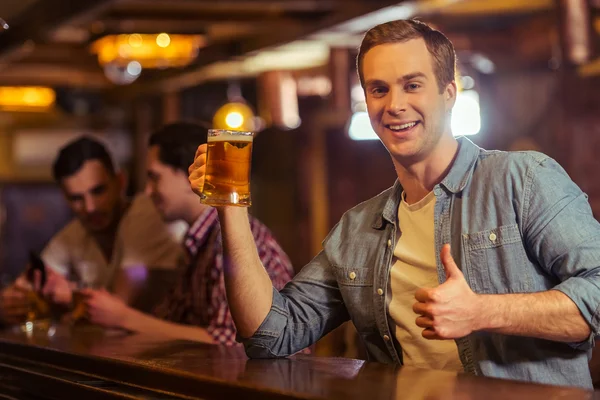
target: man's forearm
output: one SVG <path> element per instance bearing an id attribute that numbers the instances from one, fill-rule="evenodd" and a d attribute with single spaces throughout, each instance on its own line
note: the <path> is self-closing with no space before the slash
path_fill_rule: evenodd
<path id="1" fill-rule="evenodd" d="M 136 333 L 155 334 L 159 334 L 174 339 L 181 339 L 206 343 L 215 343 L 213 337 L 209 334 L 207 330 L 202 328 L 193 326 L 178 324 L 162 320 L 129 307 L 128 315 L 123 322 L 123 328 Z"/>
<path id="2" fill-rule="evenodd" d="M 222 233 L 224 253 L 225 284 L 230 311 L 239 334 L 243 337 L 249 337 L 253 335 L 265 319 L 271 307 L 272 301 L 272 283 L 261 262 L 249 224 L 247 209 L 236 207 L 226 207 L 218 209 Z"/>
<path id="3" fill-rule="evenodd" d="M 590 327 L 581 314 L 575 303 L 565 294 L 557 290 L 552 290 L 543 292 L 523 294 L 489 295 L 478 295 L 480 317 L 478 320 L 480 325 L 476 329 L 511 335 L 534 337 L 555 341 L 576 343 L 586 340 L 591 332 Z"/>

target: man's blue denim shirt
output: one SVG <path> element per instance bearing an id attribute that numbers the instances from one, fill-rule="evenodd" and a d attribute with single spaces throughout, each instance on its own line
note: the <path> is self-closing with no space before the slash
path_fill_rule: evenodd
<path id="1" fill-rule="evenodd" d="M 477 375 L 588 388 L 592 387 L 588 364 L 595 337 L 599 332 L 600 278 L 600 224 L 594 219 L 586 196 L 553 159 L 541 153 L 487 151 L 460 137 L 458 154 L 447 176 L 435 188 L 435 247 L 439 282 L 445 282 L 445 273 L 439 257 L 442 244 L 450 242 L 453 256 L 473 291 L 480 294 L 530 293 L 553 289 L 561 291 L 574 301 L 591 328 L 589 340 L 579 343 L 563 343 L 527 337 L 512 336 L 483 331 L 475 332 L 456 341 L 465 372 Z M 402 188 L 397 180 L 393 187 L 348 211 L 325 239 L 322 251 L 280 292 L 274 291 L 271 310 L 253 337 L 243 340 L 248 356 L 255 358 L 288 356 L 310 345 L 346 320 L 351 319 L 364 342 L 371 360 L 387 363 L 402 363 L 401 343 L 395 341 L 394 330 L 388 319 L 389 277 L 394 247 L 397 240 L 397 214 Z"/>

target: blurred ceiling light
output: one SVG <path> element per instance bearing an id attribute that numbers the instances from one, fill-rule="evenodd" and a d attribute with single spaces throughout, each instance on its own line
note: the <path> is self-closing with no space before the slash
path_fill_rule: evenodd
<path id="1" fill-rule="evenodd" d="M 218 109 L 213 118 L 213 129 L 224 129 L 248 131 L 255 131 L 256 128 L 255 123 L 255 115 L 251 108 L 246 104 L 240 101 L 236 101 L 227 103 Z"/>
<path id="2" fill-rule="evenodd" d="M 244 121 L 244 118 L 241 113 L 237 111 L 233 111 L 228 113 L 225 118 L 226 125 L 234 129 L 239 128 L 243 125 Z"/>
<path id="3" fill-rule="evenodd" d="M 166 33 L 160 33 L 156 38 L 156 42 L 159 47 L 164 48 L 169 46 L 171 41 L 170 36 Z"/>
<path id="4" fill-rule="evenodd" d="M 143 39 L 141 35 L 139 34 L 130 34 L 128 37 L 128 42 L 131 47 L 138 48 L 142 46 L 143 44 Z"/>
<path id="5" fill-rule="evenodd" d="M 469 90 L 474 88 L 475 83 L 474 79 L 470 76 L 466 75 L 460 77 L 460 82 L 461 90 Z"/>
<path id="6" fill-rule="evenodd" d="M 237 79 L 247 77 L 255 77 L 265 72 L 274 71 L 290 71 L 322 67 L 328 64 L 330 51 L 329 46 L 325 43 L 317 43 L 312 49 L 316 51 L 299 50 L 296 46 L 296 43 L 292 42 L 293 43 L 273 49 L 260 51 L 233 59 L 212 63 L 198 70 L 198 74 L 194 74 L 195 78 L 195 84 L 199 84 L 203 82 L 219 80 Z M 320 93 L 330 92 L 331 88 L 331 82 L 325 82 L 320 87 Z M 263 53 L 265 52 L 269 54 L 267 58 Z"/>
<path id="7" fill-rule="evenodd" d="M 53 89 L 46 87 L 26 87 L 28 86 L 20 87 L 14 86 L 12 87 L 0 87 L 0 109 L 4 111 L 46 111 L 50 109 L 55 102 L 56 95 Z"/>
<path id="8" fill-rule="evenodd" d="M 9 25 L 8 24 L 4 19 L 0 18 L 0 27 L 4 30 L 5 30 L 9 29 Z"/>
<path id="9" fill-rule="evenodd" d="M 142 70 L 141 64 L 137 61 L 131 61 L 125 65 L 120 65 L 115 63 L 111 63 L 104 65 L 104 72 L 106 77 L 112 82 L 118 85 L 125 85 L 133 83 L 140 75 Z"/>
<path id="10" fill-rule="evenodd" d="M 419 10 L 419 2 L 411 1 L 407 1 L 400 4 L 386 7 L 381 9 L 347 21 L 336 26 L 335 29 L 339 31 L 352 32 L 363 32 L 377 25 L 391 21 L 401 19 L 408 19 L 414 17 Z"/>
<path id="11" fill-rule="evenodd" d="M 268 50 L 262 50 L 246 58 L 243 62 L 243 68 L 252 72 L 259 72 L 275 70 L 294 70 L 311 68 L 312 67 L 326 65 L 329 60 L 330 49 L 328 44 L 315 41 L 311 41 L 304 40 L 297 41 Z"/>
<path id="12" fill-rule="evenodd" d="M 332 87 L 331 79 L 326 76 L 301 76 L 296 80 L 297 86 L 296 92 L 298 96 L 316 96 L 325 97 L 331 93 Z"/>
<path id="13" fill-rule="evenodd" d="M 491 74 L 495 72 L 495 65 L 492 60 L 480 53 L 476 53 L 471 56 L 470 61 L 473 67 L 477 69 L 480 72 L 484 74 Z"/>
<path id="14" fill-rule="evenodd" d="M 197 57 L 198 49 L 206 44 L 206 37 L 199 35 L 184 35 L 178 34 L 170 35 L 165 33 L 155 34 L 134 34 L 111 35 L 100 38 L 91 44 L 90 51 L 98 56 L 98 60 L 101 65 L 114 64 L 121 66 L 126 66 L 132 61 L 138 61 L 143 68 L 154 68 L 181 67 L 189 64 Z"/>

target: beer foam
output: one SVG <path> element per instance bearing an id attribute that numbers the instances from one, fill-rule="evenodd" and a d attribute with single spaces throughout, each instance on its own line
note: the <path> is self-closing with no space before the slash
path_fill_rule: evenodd
<path id="1" fill-rule="evenodd" d="M 254 137 L 246 132 L 243 134 L 237 134 L 233 132 L 223 132 L 216 136 L 208 136 L 207 141 L 210 142 L 220 142 L 224 141 L 237 142 L 252 142 Z"/>

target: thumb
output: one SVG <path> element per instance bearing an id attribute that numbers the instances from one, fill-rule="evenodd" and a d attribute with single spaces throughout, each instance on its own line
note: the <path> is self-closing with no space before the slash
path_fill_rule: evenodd
<path id="1" fill-rule="evenodd" d="M 447 280 L 453 277 L 460 277 L 464 276 L 456 264 L 451 254 L 451 249 L 449 244 L 444 244 L 441 250 L 440 255 L 441 261 L 444 267 L 445 272 Z"/>

